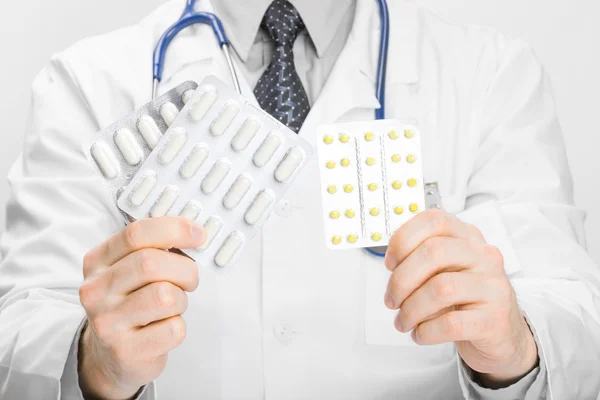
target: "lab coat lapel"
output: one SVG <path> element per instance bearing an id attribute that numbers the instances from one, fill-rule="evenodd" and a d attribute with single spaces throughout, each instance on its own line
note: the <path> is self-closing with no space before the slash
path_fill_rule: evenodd
<path id="1" fill-rule="evenodd" d="M 375 94 L 375 82 L 369 70 L 371 66 L 370 60 L 376 60 L 377 45 L 373 51 L 371 37 L 378 37 L 380 24 L 374 13 L 378 10 L 374 1 L 358 0 L 353 26 L 346 44 L 342 50 L 320 95 L 311 110 L 300 132 L 303 137 L 313 145 L 315 145 L 315 131 L 320 124 L 333 123 L 339 120 L 350 111 L 356 109 L 367 109 L 374 110 L 380 106 Z"/>
<path id="2" fill-rule="evenodd" d="M 341 119 L 346 120 L 373 119 L 375 110 L 380 107 L 375 91 L 380 40 L 381 24 L 379 8 L 377 2 L 370 0 L 358 0 L 352 29 L 347 42 L 340 55 L 319 97 L 313 106 L 300 134 L 314 145 L 316 128 L 322 124 L 335 122 Z M 416 7 L 413 3 L 405 1 L 387 2 L 390 10 L 390 49 L 388 53 L 387 88 L 396 84 L 412 85 L 417 83 L 419 79 L 418 53 L 419 49 L 419 20 Z M 350 115 L 348 113 L 354 110 L 358 111 Z M 392 114 L 387 118 L 394 118 Z"/>

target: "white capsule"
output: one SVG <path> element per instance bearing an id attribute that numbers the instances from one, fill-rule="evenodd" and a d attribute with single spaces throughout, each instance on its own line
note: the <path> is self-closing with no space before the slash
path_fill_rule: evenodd
<path id="1" fill-rule="evenodd" d="M 268 190 L 264 190 L 259 193 L 250 207 L 246 212 L 245 217 L 245 221 L 250 225 L 255 225 L 259 221 L 260 221 L 267 211 L 270 208 L 274 201 L 274 195 Z"/>
<path id="2" fill-rule="evenodd" d="M 210 194 L 214 192 L 219 186 L 228 174 L 231 168 L 231 164 L 226 160 L 219 160 L 213 167 L 209 174 L 205 178 L 201 185 L 202 189 L 205 194 Z"/>
<path id="3" fill-rule="evenodd" d="M 187 140 L 187 135 L 185 129 L 181 128 L 176 128 L 170 136 L 169 135 L 168 142 L 161 148 L 159 156 L 158 154 L 158 159 L 161 164 L 166 165 L 173 161 L 185 144 Z"/>
<path id="4" fill-rule="evenodd" d="M 288 151 L 288 152 L 283 160 L 279 165 L 275 171 L 274 175 L 276 180 L 282 183 L 286 182 L 294 173 L 302 162 L 305 157 L 304 151 L 299 147 L 295 147 Z"/>
<path id="5" fill-rule="evenodd" d="M 268 163 L 271 159 L 274 154 L 278 149 L 282 143 L 282 139 L 278 133 L 270 133 L 261 145 L 255 154 L 253 159 L 254 163 L 257 167 L 262 167 Z"/>
<path id="6" fill-rule="evenodd" d="M 195 91 L 194 89 L 190 89 L 186 91 L 185 91 L 182 96 L 182 101 L 185 105 L 186 104 L 191 100 L 195 93 Z"/>
<path id="7" fill-rule="evenodd" d="M 178 198 L 179 192 L 178 188 L 174 186 L 168 186 L 163 192 L 154 206 L 150 214 L 151 217 L 161 217 L 166 215 L 173 205 Z"/>
<path id="8" fill-rule="evenodd" d="M 152 174 L 146 174 L 144 177 L 131 192 L 129 196 L 129 200 L 132 205 L 137 207 L 143 204 L 146 199 L 157 183 L 157 179 L 156 175 Z"/>
<path id="9" fill-rule="evenodd" d="M 235 231 L 228 237 L 217 254 L 216 255 L 214 260 L 216 265 L 220 267 L 224 267 L 228 265 L 233 259 L 241 248 L 243 244 L 244 236 L 239 232 Z"/>
<path id="10" fill-rule="evenodd" d="M 223 200 L 223 204 L 226 208 L 231 210 L 238 206 L 241 201 L 248 192 L 252 185 L 253 181 L 249 176 L 245 175 L 240 175 L 225 196 Z"/>
<path id="11" fill-rule="evenodd" d="M 192 120 L 197 121 L 202 120 L 218 98 L 217 92 L 212 90 L 203 93 L 199 100 L 194 104 L 189 112 L 189 115 Z"/>
<path id="12" fill-rule="evenodd" d="M 251 118 L 247 119 L 231 142 L 231 146 L 234 150 L 239 152 L 245 150 L 254 137 L 261 127 L 260 123 L 254 119 Z"/>
<path id="13" fill-rule="evenodd" d="M 179 173 L 180 171 L 180 176 L 184 179 L 190 179 L 195 176 L 197 172 L 209 156 L 209 150 L 207 146 L 201 144 L 194 147 L 187 159 L 181 167 Z"/>
<path id="14" fill-rule="evenodd" d="M 91 155 L 105 178 L 105 179 L 109 180 L 113 180 L 118 176 L 119 172 L 119 167 L 118 163 L 114 154 L 108 146 L 105 143 L 99 142 L 93 145 L 90 150 Z"/>
<path id="15" fill-rule="evenodd" d="M 233 121 L 239 112 L 239 107 L 235 104 L 228 104 L 221 112 L 217 118 L 213 122 L 210 127 L 210 131 L 213 136 L 220 136 L 226 131 Z"/>
<path id="16" fill-rule="evenodd" d="M 161 107 L 160 112 L 161 115 L 167 126 L 170 126 L 176 118 L 178 116 L 179 112 L 178 108 L 173 103 L 169 102 L 167 102 Z"/>
<path id="17" fill-rule="evenodd" d="M 156 146 L 160 140 L 161 136 L 161 132 L 159 128 L 154 119 L 149 116 L 145 115 L 138 121 L 137 127 L 142 136 L 150 149 L 153 150 Z"/>
<path id="18" fill-rule="evenodd" d="M 142 160 L 143 155 L 142 150 L 137 142 L 136 142 L 132 132 L 128 129 L 121 129 L 115 134 L 114 139 L 117 146 L 124 158 L 126 162 L 130 165 L 135 165 L 139 164 Z"/>
<path id="19" fill-rule="evenodd" d="M 201 206 L 198 202 L 191 200 L 193 201 L 188 202 L 188 203 L 180 213 L 180 216 L 192 221 L 196 220 L 200 214 L 202 210 Z"/>
<path id="20" fill-rule="evenodd" d="M 223 227 L 223 223 L 221 219 L 217 217 L 210 217 L 203 227 L 205 231 L 206 236 L 206 240 L 201 249 L 207 249 L 211 244 L 219 233 Z"/>

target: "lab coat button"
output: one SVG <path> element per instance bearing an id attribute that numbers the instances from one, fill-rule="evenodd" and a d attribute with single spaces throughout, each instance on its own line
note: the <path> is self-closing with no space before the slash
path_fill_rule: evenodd
<path id="1" fill-rule="evenodd" d="M 289 325 L 281 323 L 282 324 L 273 324 L 273 333 L 275 337 L 280 343 L 284 345 L 288 345 L 292 342 L 294 333 L 289 326 Z"/>
<path id="2" fill-rule="evenodd" d="M 277 204 L 276 209 L 276 213 L 281 217 L 289 217 L 291 213 L 291 204 L 289 200 L 283 199 Z"/>

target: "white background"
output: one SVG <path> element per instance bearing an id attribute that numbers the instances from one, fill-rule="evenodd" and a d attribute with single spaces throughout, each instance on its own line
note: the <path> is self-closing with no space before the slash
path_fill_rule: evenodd
<path id="1" fill-rule="evenodd" d="M 455 21 L 492 26 L 509 35 L 524 39 L 533 45 L 540 59 L 547 68 L 553 82 L 560 116 L 566 138 L 568 155 L 575 180 L 576 204 L 588 212 L 587 230 L 589 251 L 600 265 L 600 198 L 600 181 L 597 176 L 600 171 L 600 25 L 600 2 L 596 0 L 417 0 Z M 1 51 L 0 86 L 3 90 L 0 100 L 0 232 L 5 225 L 4 204 L 10 191 L 4 177 L 21 150 L 29 100 L 29 88 L 35 75 L 45 64 L 52 54 L 87 36 L 99 34 L 134 23 L 159 5 L 164 0 L 105 0 L 97 1 L 63 0 L 46 1 L 42 0 L 14 1 L 4 0 L 0 6 L 0 47 Z"/>

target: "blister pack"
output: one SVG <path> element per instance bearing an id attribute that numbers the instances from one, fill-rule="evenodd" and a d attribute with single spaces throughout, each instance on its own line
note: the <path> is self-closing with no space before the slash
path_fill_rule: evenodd
<path id="1" fill-rule="evenodd" d="M 83 146 L 83 151 L 90 162 L 103 178 L 106 188 L 116 204 L 120 193 L 131 180 L 147 157 L 158 144 L 164 133 L 176 118 L 185 104 L 194 94 L 197 84 L 190 81 L 180 85 L 99 132 L 92 141 Z"/>
<path id="2" fill-rule="evenodd" d="M 202 81 L 194 95 L 171 126 L 158 146 L 151 154 L 119 199 L 118 204 L 121 210 L 137 220 L 148 217 L 171 216 L 183 216 L 204 226 L 208 241 L 199 249 L 181 249 L 199 264 L 205 266 L 229 267 L 234 264 L 244 246 L 252 239 L 312 154 L 312 147 L 295 133 L 247 100 L 215 77 L 209 76 Z"/>
<path id="3" fill-rule="evenodd" d="M 396 229 L 425 208 L 425 199 L 421 158 L 420 135 L 416 125 L 404 121 L 394 120 L 382 120 L 324 125 L 318 128 L 317 133 L 325 232 L 327 246 L 332 249 L 362 248 L 386 245 Z"/>

